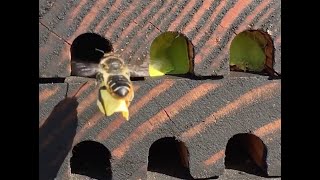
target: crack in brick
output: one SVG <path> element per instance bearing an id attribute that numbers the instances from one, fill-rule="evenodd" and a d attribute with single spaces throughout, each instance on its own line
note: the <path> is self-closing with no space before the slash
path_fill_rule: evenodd
<path id="1" fill-rule="evenodd" d="M 156 104 L 160 106 L 165 113 L 169 119 L 174 125 L 177 129 L 179 129 L 175 122 L 173 121 L 167 111 L 166 111 L 165 107 L 164 107 L 160 104 L 159 104 L 157 100 L 154 100 Z M 172 129 L 172 130 L 174 134 L 174 129 Z M 149 123 L 152 125 L 152 124 L 150 121 Z"/>
<path id="2" fill-rule="evenodd" d="M 167 111 L 166 111 L 164 107 L 163 110 L 169 119 L 174 125 L 177 129 L 179 129 L 177 125 L 171 118 Z"/>
<path id="3" fill-rule="evenodd" d="M 149 22 L 151 25 L 155 27 L 158 31 L 162 33 L 162 31 L 155 25 L 151 22 Z"/>
<path id="4" fill-rule="evenodd" d="M 234 33 L 235 35 L 239 35 L 233 30 L 235 29 L 231 29 L 232 33 Z M 224 29 L 226 28 L 220 24 L 218 25 Z"/>
<path id="5" fill-rule="evenodd" d="M 134 23 L 138 25 L 138 24 L 134 19 L 133 21 Z"/>
<path id="6" fill-rule="evenodd" d="M 66 40 L 53 31 L 48 27 L 40 21 L 38 22 L 45 27 L 47 30 L 48 28 L 48 31 L 56 36 L 61 40 L 62 40 L 67 44 L 71 46 L 71 43 L 70 43 Z"/>

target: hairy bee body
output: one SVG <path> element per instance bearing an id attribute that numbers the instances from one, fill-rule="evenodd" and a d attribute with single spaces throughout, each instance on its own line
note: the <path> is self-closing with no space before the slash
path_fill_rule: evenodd
<path id="1" fill-rule="evenodd" d="M 111 93 L 121 98 L 123 98 L 127 96 L 131 88 L 130 83 L 126 77 L 122 75 L 111 75 L 113 76 L 109 76 L 107 80 L 107 84 L 110 89 Z"/>
<path id="2" fill-rule="evenodd" d="M 112 96 L 118 99 L 124 99 L 130 103 L 134 96 L 133 91 L 132 83 L 130 79 L 130 72 L 123 59 L 113 54 L 105 54 L 102 58 L 99 64 L 99 69 L 97 75 L 97 79 L 101 87 L 101 84 L 109 91 Z"/>

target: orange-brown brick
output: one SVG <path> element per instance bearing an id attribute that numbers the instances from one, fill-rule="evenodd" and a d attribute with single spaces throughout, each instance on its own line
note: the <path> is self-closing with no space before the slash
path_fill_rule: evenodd
<path id="1" fill-rule="evenodd" d="M 192 0 L 188 1 L 184 0 L 174 1 L 142 1 L 138 0 L 126 1 L 117 0 L 111 1 L 95 1 L 79 0 L 66 3 L 61 1 L 56 1 L 46 6 L 44 2 L 40 1 L 40 39 L 40 77 L 66 77 L 70 75 L 70 46 L 76 37 L 84 33 L 90 32 L 99 34 L 111 41 L 115 51 L 121 55 L 131 64 L 140 67 L 133 70 L 140 72 L 134 76 L 148 76 L 149 49 L 152 42 L 161 32 L 170 31 L 177 31 L 185 35 L 191 41 L 194 46 L 194 73 L 199 76 L 221 75 L 225 75 L 229 73 L 229 51 L 230 45 L 235 35 L 245 30 L 252 29 L 258 29 L 267 32 L 271 37 L 274 43 L 275 49 L 274 56 L 275 62 L 274 69 L 281 74 L 281 21 L 280 2 L 276 0 L 269 0 L 257 1 L 253 0 L 243 1 L 235 1 L 231 0 L 219 1 L 203 0 L 205 1 Z"/>
<path id="2" fill-rule="evenodd" d="M 76 96 L 77 106 L 68 106 L 58 108 L 61 117 L 66 117 L 56 120 L 61 124 L 54 129 L 55 133 L 49 137 L 41 137 L 41 144 L 45 143 L 40 150 L 40 158 L 43 151 L 56 142 L 58 137 L 61 138 L 63 132 L 74 132 L 67 147 L 69 150 L 64 159 L 57 175 L 59 180 L 71 178 L 70 163 L 72 147 L 83 141 L 90 140 L 103 144 L 111 153 L 111 166 L 114 179 L 130 179 L 131 176 L 145 178 L 148 159 L 148 152 L 151 145 L 157 140 L 164 137 L 175 137 L 185 143 L 189 152 L 190 174 L 196 178 L 205 178 L 223 174 L 224 167 L 224 153 L 229 139 L 233 136 L 240 133 L 253 133 L 263 141 L 268 151 L 267 157 L 268 171 L 269 175 L 281 175 L 280 169 L 281 165 L 281 144 L 280 135 L 281 129 L 280 124 L 281 120 L 280 101 L 281 85 L 279 80 L 269 80 L 265 77 L 230 77 L 229 79 L 213 80 L 168 79 L 136 82 L 134 83 L 136 95 L 130 109 L 130 121 L 125 121 L 118 113 L 108 117 L 104 117 L 96 106 L 97 89 L 94 85 L 94 81 L 88 81 L 81 89 Z M 73 83 L 69 82 L 69 95 L 74 94 L 84 83 Z M 69 114 L 76 111 L 76 120 Z M 45 123 L 39 129 L 46 128 Z M 51 85 L 54 91 L 56 85 Z M 64 112 L 63 108 L 70 108 Z M 62 155 L 58 152 L 57 157 Z"/>

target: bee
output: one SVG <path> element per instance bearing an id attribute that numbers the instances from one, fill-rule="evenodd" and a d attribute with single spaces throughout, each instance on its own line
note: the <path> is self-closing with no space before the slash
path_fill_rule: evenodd
<path id="1" fill-rule="evenodd" d="M 99 84 L 99 95 L 97 103 L 101 112 L 108 116 L 116 112 L 122 112 L 123 116 L 128 120 L 129 113 L 128 108 L 130 104 L 134 97 L 133 85 L 130 79 L 130 73 L 129 69 L 120 56 L 110 53 L 104 54 L 99 63 L 96 78 L 97 79 L 96 83 Z"/>

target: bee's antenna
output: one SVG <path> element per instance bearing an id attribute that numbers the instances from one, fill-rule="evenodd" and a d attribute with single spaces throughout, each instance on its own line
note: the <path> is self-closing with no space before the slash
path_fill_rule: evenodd
<path id="1" fill-rule="evenodd" d="M 102 54 L 106 54 L 105 53 L 103 50 L 95 48 L 95 50 L 102 53 Z"/>

